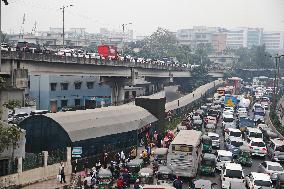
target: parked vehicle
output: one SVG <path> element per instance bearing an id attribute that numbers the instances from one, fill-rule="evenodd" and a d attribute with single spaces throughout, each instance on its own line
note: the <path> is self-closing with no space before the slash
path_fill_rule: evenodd
<path id="1" fill-rule="evenodd" d="M 143 160 L 141 159 L 131 159 L 133 160 L 129 160 L 131 161 L 127 163 L 126 166 L 129 172 L 130 180 L 131 183 L 134 183 L 138 177 L 138 173 L 143 166 Z"/>

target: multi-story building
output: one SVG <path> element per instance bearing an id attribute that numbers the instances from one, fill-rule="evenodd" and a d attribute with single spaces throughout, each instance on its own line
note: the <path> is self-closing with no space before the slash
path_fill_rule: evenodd
<path id="1" fill-rule="evenodd" d="M 263 29 L 259 28 L 237 28 L 235 29 L 231 29 L 226 32 L 227 37 L 226 40 L 226 46 L 229 48 L 233 49 L 237 49 L 243 47 L 251 48 L 253 46 L 257 46 L 261 45 L 261 42 Z"/>
<path id="2" fill-rule="evenodd" d="M 262 33 L 264 34 L 263 35 L 262 42 L 266 47 L 267 51 L 271 52 L 272 53 L 282 53 L 283 55 L 284 49 L 284 31 L 266 31 Z"/>
<path id="3" fill-rule="evenodd" d="M 213 33 L 212 36 L 212 47 L 215 52 L 220 52 L 226 49 L 226 37 L 227 39 L 226 33 L 220 32 L 216 33 Z"/>
<path id="4" fill-rule="evenodd" d="M 64 107 L 71 107 L 80 106 L 88 108 L 94 108 L 106 104 L 111 104 L 111 98 L 112 90 L 109 85 L 101 84 L 99 76 L 65 76 L 43 75 L 31 75 L 29 78 L 29 97 L 35 100 L 37 109 L 50 109 L 48 110 L 56 111 Z"/>
<path id="5" fill-rule="evenodd" d="M 118 41 L 123 42 L 121 41 L 128 42 L 132 42 L 133 40 L 133 30 L 130 30 L 128 29 L 123 32 L 124 31 L 110 30 L 109 30 L 105 28 L 100 28 L 100 33 L 98 34 L 101 34 L 104 38 L 109 40 L 110 41 Z"/>

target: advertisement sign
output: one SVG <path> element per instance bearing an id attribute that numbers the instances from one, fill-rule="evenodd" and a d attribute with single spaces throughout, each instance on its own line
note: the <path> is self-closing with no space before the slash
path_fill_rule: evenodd
<path id="1" fill-rule="evenodd" d="M 225 106 L 232 107 L 236 106 L 237 102 L 237 98 L 234 96 L 227 95 L 226 97 L 225 95 Z"/>
<path id="2" fill-rule="evenodd" d="M 72 157 L 81 157 L 82 153 L 82 147 L 73 147 L 72 152 Z"/>

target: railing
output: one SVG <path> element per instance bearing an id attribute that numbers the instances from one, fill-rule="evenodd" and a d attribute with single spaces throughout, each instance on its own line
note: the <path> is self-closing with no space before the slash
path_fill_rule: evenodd
<path id="1" fill-rule="evenodd" d="M 68 63 L 87 64 L 98 65 L 111 66 L 132 67 L 142 68 L 149 69 L 173 70 L 176 71 L 191 71 L 188 68 L 176 67 L 168 64 L 155 61 L 141 62 L 126 60 L 127 61 L 117 60 L 112 60 L 102 59 L 92 58 L 91 56 L 87 55 L 83 57 L 78 57 L 80 56 L 71 54 L 71 56 L 61 55 L 50 54 L 38 53 L 33 53 L 18 51 L 3 51 L 2 54 L 2 59 L 12 59 L 16 60 L 33 61 L 47 62 L 56 63 Z"/>

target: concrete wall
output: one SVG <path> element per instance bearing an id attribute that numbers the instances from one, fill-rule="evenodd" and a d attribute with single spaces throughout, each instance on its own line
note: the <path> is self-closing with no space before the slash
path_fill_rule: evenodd
<path id="1" fill-rule="evenodd" d="M 0 189 L 5 188 L 11 186 L 23 186 L 31 184 L 37 182 L 50 179 L 50 178 L 54 178 L 59 172 L 59 163 L 51 165 L 47 165 L 48 152 L 44 152 L 44 166 L 42 167 L 37 168 L 22 172 L 20 169 L 22 168 L 22 159 L 20 158 L 18 162 L 18 173 L 0 177 Z M 67 160 L 64 164 L 65 171 L 65 175 L 69 175 L 72 173 L 71 158 L 71 148 L 67 148 Z"/>

